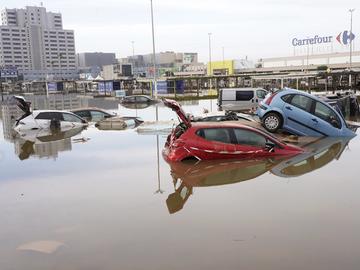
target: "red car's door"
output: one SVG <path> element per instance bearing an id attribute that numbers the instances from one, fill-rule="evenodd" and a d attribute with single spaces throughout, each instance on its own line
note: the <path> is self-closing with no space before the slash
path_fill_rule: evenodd
<path id="1" fill-rule="evenodd" d="M 236 149 L 231 136 L 231 129 L 227 128 L 217 127 L 219 128 L 205 128 L 199 129 L 196 133 L 196 138 L 194 141 L 193 148 L 198 149 L 198 151 L 202 153 L 205 157 L 227 158 L 229 155 L 234 153 Z"/>
<path id="2" fill-rule="evenodd" d="M 255 157 L 272 155 L 266 147 L 267 138 L 263 136 L 263 135 L 253 131 L 247 129 L 239 128 L 234 128 L 233 130 L 237 143 L 235 144 L 236 152 L 239 156 L 246 157 L 244 156 L 248 157 L 257 156 Z"/>

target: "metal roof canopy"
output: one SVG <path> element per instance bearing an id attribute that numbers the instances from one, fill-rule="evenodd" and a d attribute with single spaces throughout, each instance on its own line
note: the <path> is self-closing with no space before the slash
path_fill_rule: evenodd
<path id="1" fill-rule="evenodd" d="M 314 78 L 319 74 L 315 73 L 311 73 L 313 74 L 293 74 L 275 75 L 257 76 L 251 76 L 251 79 L 258 80 L 266 80 L 283 79 L 295 79 L 310 78 Z"/>

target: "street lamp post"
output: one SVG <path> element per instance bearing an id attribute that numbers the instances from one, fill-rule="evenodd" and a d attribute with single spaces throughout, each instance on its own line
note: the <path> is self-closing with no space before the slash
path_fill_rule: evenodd
<path id="1" fill-rule="evenodd" d="M 350 15 L 350 35 L 349 33 L 350 39 L 350 45 L 349 62 L 349 86 L 350 90 L 352 86 L 352 78 L 351 74 L 352 64 L 352 38 L 351 40 L 352 32 L 352 26 L 353 16 L 353 12 L 355 11 L 354 7 L 353 9 L 349 9 Z"/>
<path id="2" fill-rule="evenodd" d="M 0 83 L 1 97 L 1 98 L 2 103 L 4 101 L 3 92 L 3 87 L 2 83 L 1 74 L 0 75 Z"/>
<path id="3" fill-rule="evenodd" d="M 209 51 L 209 72 L 208 72 L 210 77 L 209 80 L 209 88 L 211 91 L 212 87 L 212 82 L 211 78 L 212 72 L 211 54 L 211 37 L 212 33 L 208 33 L 208 37 Z"/>
<path id="4" fill-rule="evenodd" d="M 134 51 L 134 41 L 131 41 L 132 45 L 132 72 L 134 77 L 134 72 L 135 74 L 134 70 L 135 66 Z"/>
<path id="5" fill-rule="evenodd" d="M 150 0 L 151 6 L 151 18 L 152 30 L 152 34 L 153 52 L 153 62 L 154 82 L 154 95 L 157 100 L 157 90 L 156 73 L 156 62 L 155 45 L 155 39 L 154 28 L 153 11 L 153 4 L 152 0 Z"/>

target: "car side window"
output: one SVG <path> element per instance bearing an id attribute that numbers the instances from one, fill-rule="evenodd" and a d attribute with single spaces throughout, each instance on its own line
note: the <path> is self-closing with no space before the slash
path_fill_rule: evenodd
<path id="1" fill-rule="evenodd" d="M 88 112 L 90 111 L 77 111 L 75 114 L 81 117 L 91 117 L 90 113 Z"/>
<path id="2" fill-rule="evenodd" d="M 42 120 L 57 120 L 62 121 L 63 119 L 62 114 L 57 112 L 42 112 L 38 114 L 35 118 L 35 119 Z"/>
<path id="3" fill-rule="evenodd" d="M 135 102 L 135 97 L 128 97 L 127 96 L 126 101 L 131 102 Z"/>
<path id="4" fill-rule="evenodd" d="M 197 135 L 207 140 L 211 141 L 215 141 L 219 142 L 231 144 L 231 139 L 229 131 L 229 129 L 225 128 L 203 128 L 205 129 L 201 129 L 196 132 Z"/>
<path id="5" fill-rule="evenodd" d="M 80 118 L 74 115 L 68 113 L 64 113 L 62 114 L 63 116 L 64 121 L 69 122 L 76 122 L 80 123 L 83 121 Z"/>
<path id="6" fill-rule="evenodd" d="M 267 140 L 263 135 L 262 137 L 262 135 L 252 131 L 243 129 L 235 128 L 234 131 L 237 141 L 237 144 L 247 145 L 259 147 L 264 147 Z"/>
<path id="7" fill-rule="evenodd" d="M 294 106 L 299 108 L 310 113 L 311 112 L 311 108 L 313 100 L 311 98 L 301 95 L 294 95 L 290 102 L 290 104 L 294 105 Z"/>
<path id="8" fill-rule="evenodd" d="M 51 113 L 49 112 L 42 112 L 38 114 L 35 118 L 35 119 L 44 120 L 51 120 Z"/>
<path id="9" fill-rule="evenodd" d="M 236 91 L 236 101 L 247 101 L 251 100 L 254 96 L 254 91 Z"/>
<path id="10" fill-rule="evenodd" d="M 341 128 L 341 122 L 339 118 L 333 110 L 320 102 L 316 102 L 314 114 L 316 116 L 329 123 L 333 126 L 337 128 Z"/>
<path id="11" fill-rule="evenodd" d="M 146 102 L 149 100 L 145 97 L 140 96 L 136 97 L 137 102 Z"/>
<path id="12" fill-rule="evenodd" d="M 257 90 L 256 94 L 257 92 L 257 97 L 261 99 L 264 99 L 267 93 L 266 91 L 262 90 Z"/>
<path id="13" fill-rule="evenodd" d="M 281 97 L 281 98 L 284 102 L 289 103 L 290 103 L 291 100 L 293 96 L 293 94 L 288 94 Z"/>
<path id="14" fill-rule="evenodd" d="M 106 114 L 107 115 L 110 115 L 100 111 L 91 111 L 90 114 L 91 112 L 91 117 L 94 118 L 104 118 Z"/>

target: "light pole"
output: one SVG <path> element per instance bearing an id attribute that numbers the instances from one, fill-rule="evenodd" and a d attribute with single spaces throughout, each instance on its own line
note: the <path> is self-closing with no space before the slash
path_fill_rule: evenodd
<path id="1" fill-rule="evenodd" d="M 2 76 L 2 72 L 0 69 L 0 83 L 1 97 L 1 101 L 3 102 L 4 101 L 3 92 L 2 78 L 1 74 Z"/>
<path id="2" fill-rule="evenodd" d="M 352 78 L 351 74 L 352 64 L 352 26 L 353 16 L 353 12 L 355 11 L 354 7 L 353 9 L 349 9 L 350 15 L 350 31 L 349 35 L 350 43 L 349 65 L 349 87 L 351 90 L 352 84 Z"/>
<path id="3" fill-rule="evenodd" d="M 212 33 L 208 33 L 208 37 L 209 51 L 209 76 L 213 75 L 212 74 L 212 70 L 211 55 L 211 37 Z M 212 88 L 212 81 L 210 76 L 209 81 L 209 90 L 213 89 Z"/>
<path id="4" fill-rule="evenodd" d="M 224 51 L 224 47 L 222 47 L 222 60 L 223 64 L 222 62 L 223 66 L 223 69 L 225 69 L 225 64 Z"/>
<path id="5" fill-rule="evenodd" d="M 134 41 L 131 41 L 132 45 L 132 57 L 133 71 L 133 77 L 134 75 L 135 62 L 134 55 Z"/>
<path id="6" fill-rule="evenodd" d="M 155 39 L 154 28 L 153 11 L 153 4 L 152 0 L 150 0 L 151 6 L 151 18 L 152 30 L 152 34 L 153 52 L 153 63 L 154 81 L 154 95 L 157 100 L 157 90 L 156 73 L 156 62 L 155 45 Z"/>

